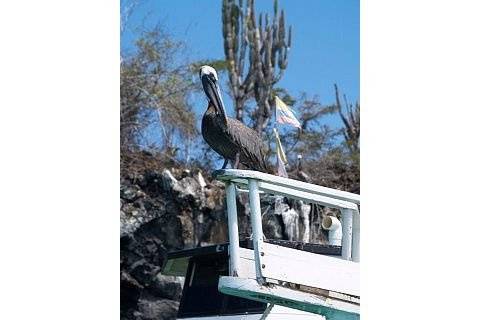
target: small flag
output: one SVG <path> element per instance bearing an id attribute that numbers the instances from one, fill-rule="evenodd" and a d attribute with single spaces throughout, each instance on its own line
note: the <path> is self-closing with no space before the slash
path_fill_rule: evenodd
<path id="1" fill-rule="evenodd" d="M 278 132 L 275 127 L 273 130 L 275 135 L 276 144 L 277 162 L 277 175 L 283 177 L 288 178 L 288 174 L 286 170 L 285 165 L 287 163 L 287 159 L 282 146 Z"/>
<path id="2" fill-rule="evenodd" d="M 276 122 L 282 124 L 289 124 L 294 126 L 301 129 L 301 125 L 295 116 L 290 108 L 277 96 L 275 96 L 276 116 Z"/>

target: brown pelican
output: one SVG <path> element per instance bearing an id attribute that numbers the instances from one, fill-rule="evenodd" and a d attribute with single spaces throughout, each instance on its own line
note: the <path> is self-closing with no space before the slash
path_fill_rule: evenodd
<path id="1" fill-rule="evenodd" d="M 229 160 L 233 168 L 237 169 L 240 162 L 249 169 L 266 172 L 270 172 L 266 157 L 267 151 L 266 147 L 262 140 L 261 136 L 255 131 L 236 119 L 227 117 L 220 91 L 217 73 L 215 69 L 209 66 L 202 66 L 199 73 L 203 88 L 209 101 L 207 109 L 202 120 L 202 135 L 211 148 L 224 157 L 224 163 L 222 169 L 225 169 Z"/>

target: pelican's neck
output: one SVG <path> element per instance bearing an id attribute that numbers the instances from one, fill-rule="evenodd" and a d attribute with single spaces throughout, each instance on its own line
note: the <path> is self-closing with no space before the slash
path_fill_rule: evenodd
<path id="1" fill-rule="evenodd" d="M 217 114 L 221 117 L 225 124 L 226 126 L 227 122 L 227 116 L 223 101 L 220 89 L 219 87 L 217 92 L 218 94 L 218 98 L 220 103 L 219 110 L 217 110 Z"/>
<path id="2" fill-rule="evenodd" d="M 226 113 L 219 112 L 216 109 L 213 103 L 209 102 L 207 109 L 204 116 L 208 116 L 212 117 L 212 116 L 218 119 L 218 120 L 216 121 L 221 120 L 220 123 L 225 126 L 227 125 L 227 118 L 225 114 Z"/>
<path id="3" fill-rule="evenodd" d="M 209 101 L 207 108 L 205 112 L 205 115 L 215 115 L 216 113 L 216 111 L 214 105 L 210 102 Z"/>

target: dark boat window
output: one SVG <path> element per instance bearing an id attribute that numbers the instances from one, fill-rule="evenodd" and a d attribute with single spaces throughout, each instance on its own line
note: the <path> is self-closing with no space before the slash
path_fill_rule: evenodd
<path id="1" fill-rule="evenodd" d="M 266 304 L 241 298 L 225 295 L 218 291 L 218 280 L 220 276 L 228 275 L 228 256 L 224 253 L 217 253 L 196 257 L 192 257 L 190 260 L 183 291 L 180 307 L 178 313 L 179 318 L 184 317 L 222 315 L 242 314 L 249 313 L 263 313 L 266 307 Z"/>
<path id="2" fill-rule="evenodd" d="M 266 305 L 267 304 L 247 299 L 231 296 L 226 297 L 227 302 L 225 310 L 223 314 L 226 315 L 233 314 L 254 313 L 262 313 L 266 310 Z"/>

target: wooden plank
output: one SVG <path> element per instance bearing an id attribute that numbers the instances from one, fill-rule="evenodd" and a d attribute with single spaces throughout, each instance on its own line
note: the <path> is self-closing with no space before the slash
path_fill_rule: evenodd
<path id="1" fill-rule="evenodd" d="M 258 181 L 250 178 L 249 183 L 249 195 L 250 217 L 250 221 L 252 229 L 254 251 L 255 263 L 256 277 L 257 281 L 262 282 L 263 280 L 261 273 L 262 258 L 259 253 L 263 251 L 263 236 L 264 238 L 262 227 L 262 215 L 260 202 L 260 198 L 258 192 Z"/>
<path id="2" fill-rule="evenodd" d="M 240 260 L 239 277 L 244 278 L 255 279 L 255 266 L 254 255 L 253 250 L 250 249 L 240 248 Z M 351 302 L 359 304 L 360 300 L 359 298 L 332 291 L 325 290 L 302 285 L 299 286 L 295 285 L 290 288 L 296 290 L 300 290 L 308 293 L 312 293 L 316 295 L 322 295 L 327 297 L 334 298 Z M 279 281 L 274 279 L 268 279 L 267 277 L 267 282 L 276 283 L 278 284 Z M 289 284 L 285 284 L 285 285 L 289 286 Z"/>
<path id="3" fill-rule="evenodd" d="M 342 258 L 346 260 L 352 260 L 352 241 L 353 235 L 352 236 L 353 229 L 352 231 L 353 217 L 354 211 L 347 209 L 342 209 L 341 212 L 342 239 L 341 241 L 342 245 Z"/>
<path id="4" fill-rule="evenodd" d="M 240 248 L 239 252 L 240 258 L 238 274 L 238 276 L 242 278 L 246 278 L 255 279 L 256 277 L 255 272 L 255 268 L 254 251 L 249 249 Z"/>
<path id="5" fill-rule="evenodd" d="M 223 293 L 262 302 L 269 303 L 318 314 L 325 316 L 327 320 L 359 320 L 360 305 L 307 293 L 275 285 L 259 285 L 255 280 L 236 277 L 220 277 L 219 282 L 219 291 Z"/>
<path id="6" fill-rule="evenodd" d="M 301 191 L 308 192 L 323 196 L 334 198 L 340 200 L 352 202 L 360 205 L 360 195 L 348 192 L 325 187 L 292 179 L 280 177 L 256 171 L 246 170 L 224 169 L 226 170 L 218 170 L 214 172 L 214 176 L 220 180 L 233 180 L 238 183 L 248 184 L 247 180 L 250 178 L 256 179 L 277 185 L 287 187 Z"/>
<path id="7" fill-rule="evenodd" d="M 353 214 L 352 219 L 353 217 L 352 226 L 352 260 L 355 262 L 360 262 L 360 216 L 358 212 L 353 212 Z"/>
<path id="8" fill-rule="evenodd" d="M 356 304 L 360 305 L 360 298 L 358 297 L 345 294 L 327 290 L 322 289 L 314 288 L 308 286 L 292 284 L 287 283 L 283 282 L 281 286 L 292 288 L 290 289 L 299 290 L 308 293 L 310 293 L 323 296 Z M 276 280 L 272 280 L 277 282 L 279 282 Z"/>
<path id="9" fill-rule="evenodd" d="M 283 186 L 276 185 L 271 183 L 263 182 L 259 182 L 258 184 L 261 191 L 286 196 L 290 198 L 295 198 L 299 200 L 303 200 L 309 203 L 317 203 L 326 206 L 339 209 L 346 209 L 359 210 L 356 204 L 351 202 L 340 200 L 330 197 L 320 195 L 306 191 L 302 191 Z"/>
<path id="10" fill-rule="evenodd" d="M 306 252 L 274 245 L 265 242 L 263 245 L 264 250 L 262 258 L 263 267 L 262 272 L 263 277 L 328 290 L 355 296 L 360 296 L 360 289 L 359 264 L 354 262 L 326 256 L 314 254 Z"/>
<path id="11" fill-rule="evenodd" d="M 239 239 L 238 222 L 236 200 L 236 188 L 233 183 L 227 182 L 226 185 L 227 217 L 228 216 L 227 223 L 228 221 L 229 253 L 229 274 L 233 276 L 238 275 L 239 261 Z"/>

